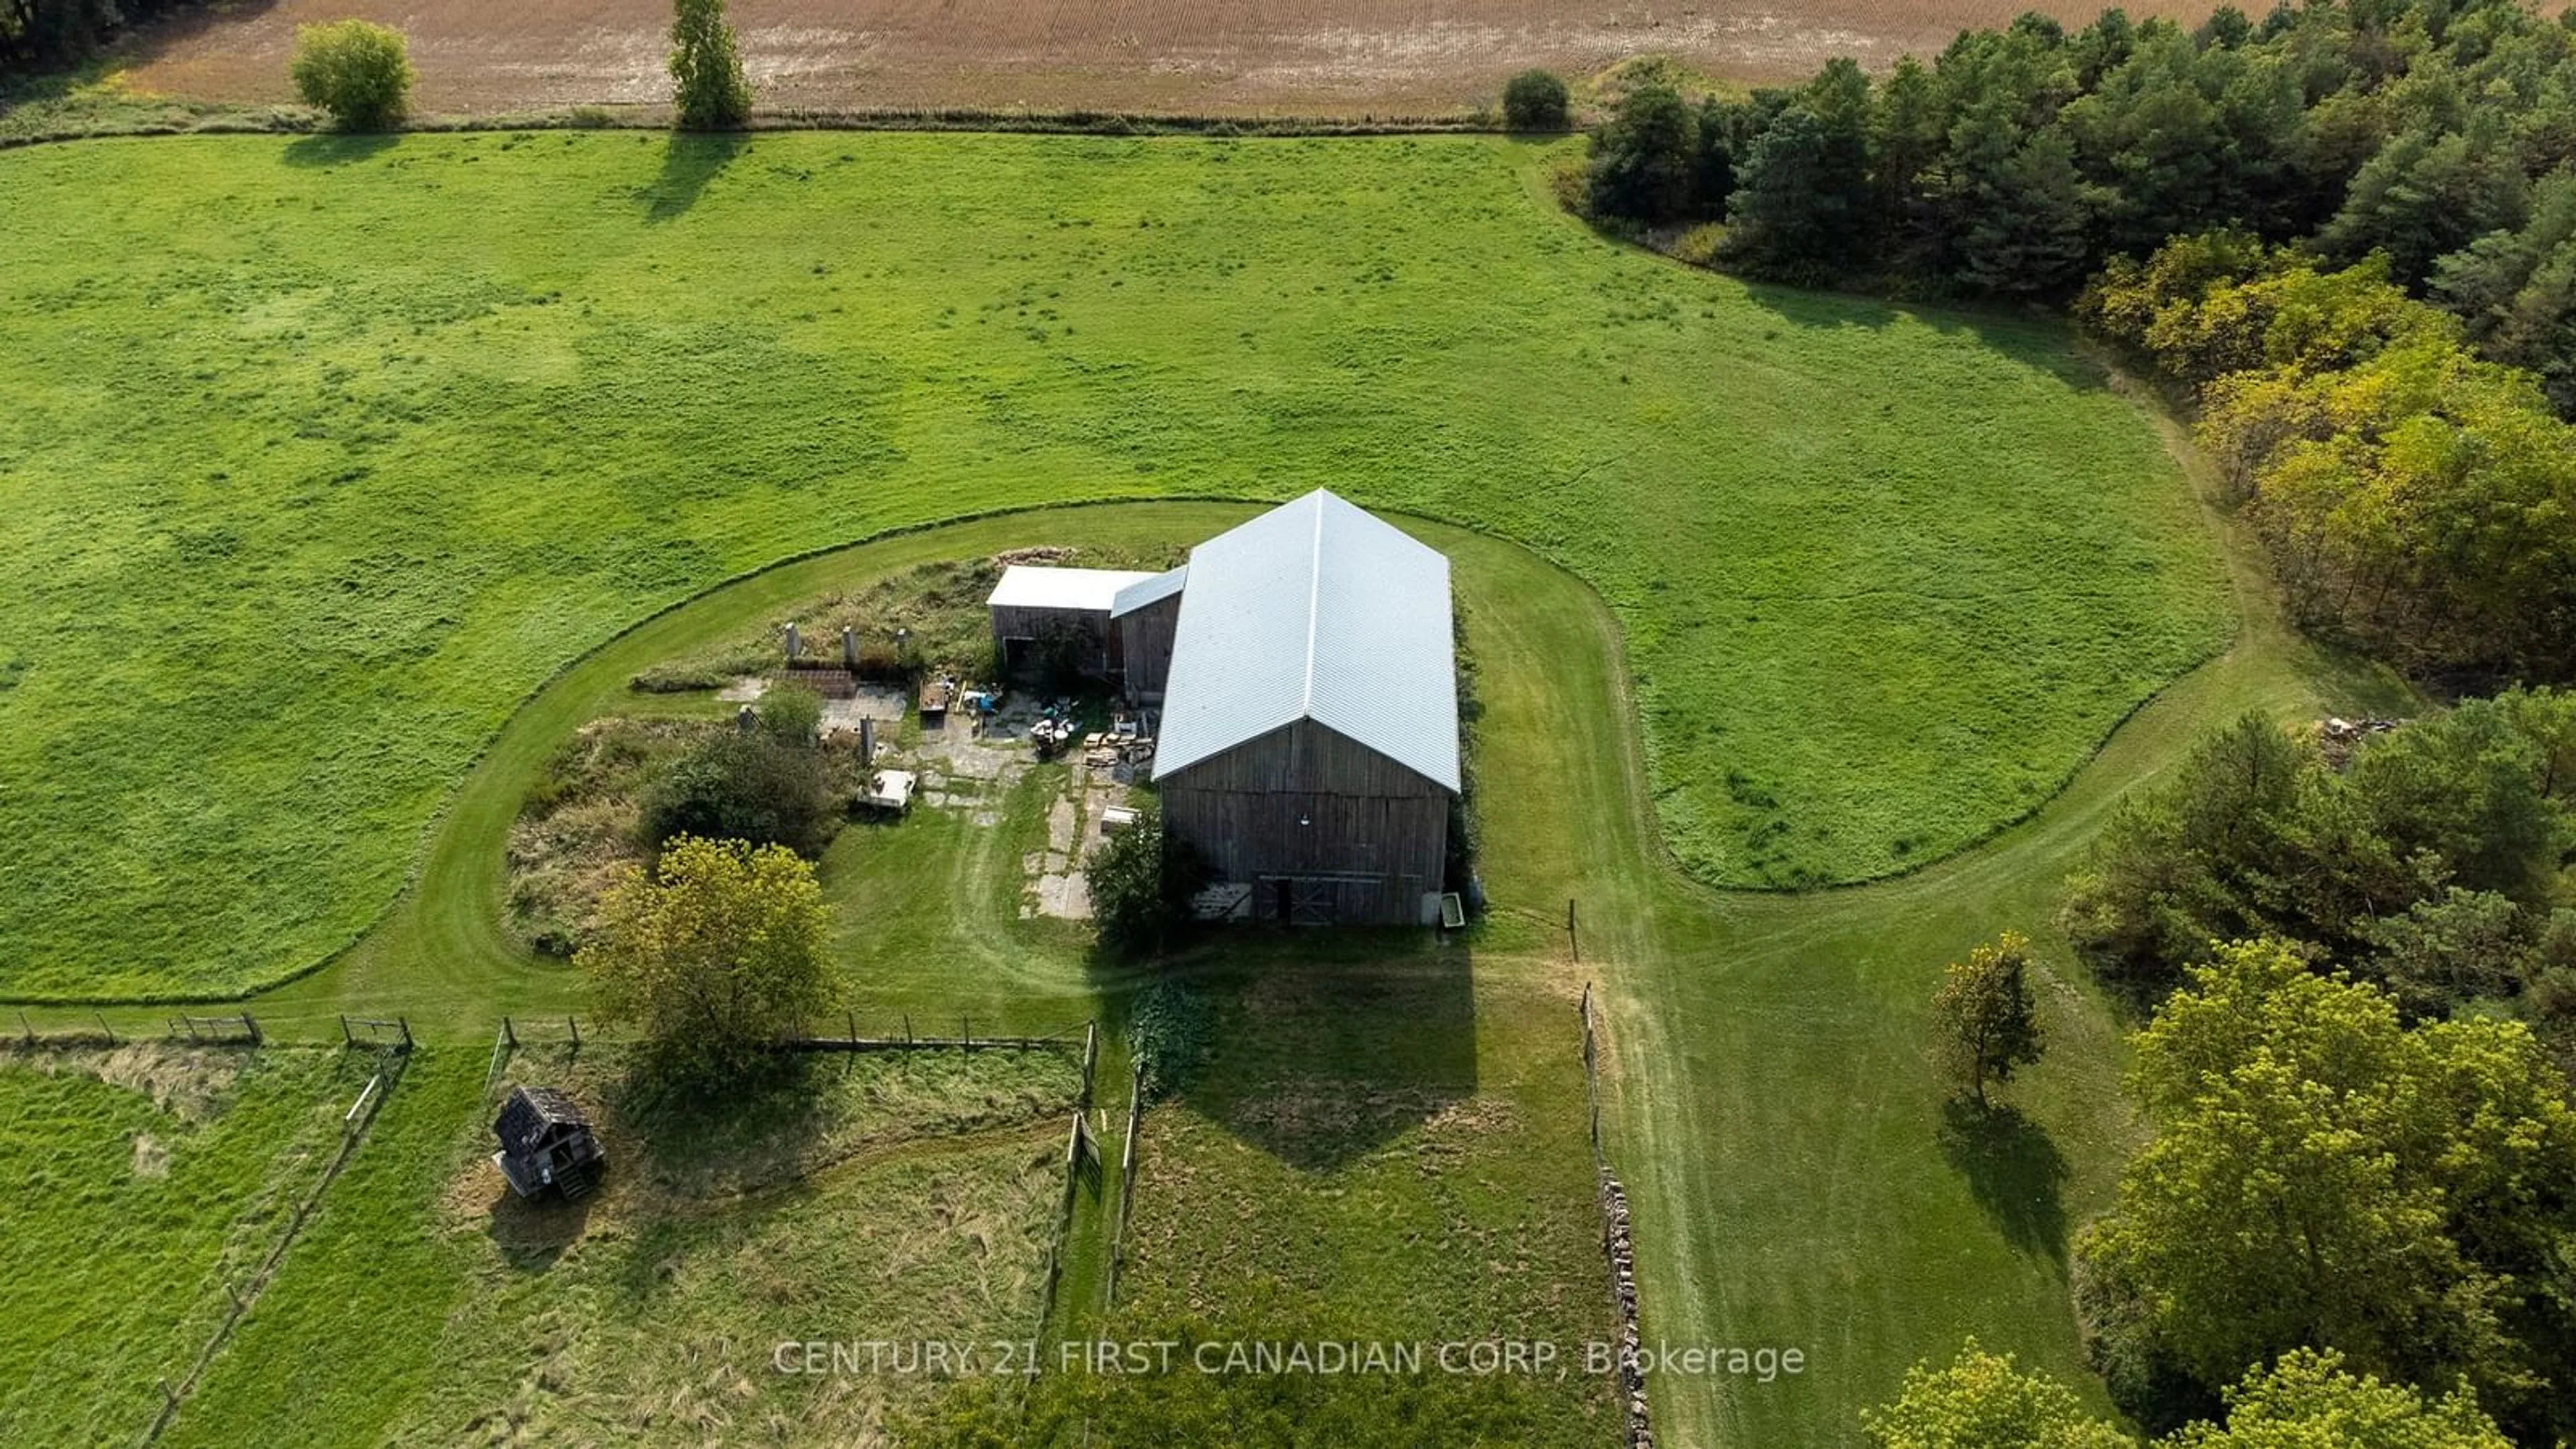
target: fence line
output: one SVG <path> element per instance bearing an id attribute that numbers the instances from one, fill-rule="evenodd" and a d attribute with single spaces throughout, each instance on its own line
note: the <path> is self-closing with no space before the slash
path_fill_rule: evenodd
<path id="1" fill-rule="evenodd" d="M 1072 1114 L 1065 1159 L 1065 1184 L 1059 1207 L 1058 1224 L 1049 1253 L 1033 1341 L 1044 1334 L 1047 1322 L 1052 1318 L 1061 1281 L 1065 1246 L 1070 1236 L 1075 1207 L 1082 1182 L 1089 1176 L 1096 1192 L 1100 1168 L 1097 1145 L 1092 1139 L 1085 1110 L 1077 1110 Z"/>
<path id="2" fill-rule="evenodd" d="M 413 1048 L 418 1038 L 405 1013 L 376 1017 L 342 1012 L 294 1018 L 284 1030 L 246 1010 L 210 1015 L 183 1011 L 161 1017 L 158 1031 L 146 1024 L 120 1031 L 98 1010 L 84 1010 L 70 1019 L 52 1014 L 60 1008 L 16 1006 L 17 1033 L 0 1032 L 0 1046 L 76 1048 L 160 1040 L 212 1045 L 325 1045 L 335 1030 L 343 1046 Z M 865 1024 L 848 1012 L 837 1035 L 805 1031 L 780 1043 L 781 1049 L 795 1051 L 1016 1050 L 1077 1049 L 1096 1057 L 1097 1024 L 1089 1019 L 1071 1022 L 1053 1031 L 975 1032 L 971 1015 L 959 1014 L 956 1034 L 923 1035 L 908 1014 Z M 500 1017 L 499 1032 L 511 1050 L 551 1040 L 579 1047 L 595 1041 L 629 1042 L 629 1036 L 604 1033 L 596 1021 L 584 1028 L 577 1016 L 531 1017 L 513 1014 Z M 31 1010 L 47 1010 L 50 1020 L 41 1026 L 32 1020 Z"/>
<path id="3" fill-rule="evenodd" d="M 1625 1444 L 1631 1449 L 1653 1449 L 1654 1441 L 1647 1401 L 1631 1221 L 1625 1190 L 1611 1165 L 1602 1141 L 1597 1039 L 1592 1001 L 1592 983 L 1586 982 L 1579 1007 L 1589 1115 L 1588 1133 L 1597 1174 L 1599 1198 L 1603 1216 L 1603 1246 L 1610 1270 L 1612 1292 L 1620 1323 L 1620 1344 L 1617 1365 L 1625 1412 Z M 1574 915 L 1569 902 L 1569 937 Z"/>
<path id="4" fill-rule="evenodd" d="M 1141 1063 L 1135 1066 L 1121 1159 L 1118 1203 L 1113 1220 L 1105 1296 L 1107 1306 L 1115 1307 L 1117 1288 L 1124 1262 L 1124 1239 L 1132 1209 L 1141 1112 Z"/>
<path id="5" fill-rule="evenodd" d="M 179 1384 L 174 1388 L 165 1376 L 159 1383 L 163 1403 L 140 1441 L 148 1447 L 160 1438 L 240 1323 L 270 1285 L 278 1269 L 377 1118 L 407 1056 L 402 1049 L 387 1048 L 379 1066 L 344 1117 L 342 1143 L 309 1193 L 298 1201 L 284 1234 L 271 1248 L 243 1287 L 226 1284 L 230 1306 Z"/>
<path id="6" fill-rule="evenodd" d="M 246 1010 L 234 1015 L 201 1017 L 183 1014 L 172 1018 L 174 1038 L 183 1031 L 191 1041 L 212 1041 L 216 1042 L 245 1041 L 254 1047 L 263 1044 L 263 1034 L 251 1013 Z M 102 1017 L 100 1024 L 103 1030 L 107 1027 Z"/>

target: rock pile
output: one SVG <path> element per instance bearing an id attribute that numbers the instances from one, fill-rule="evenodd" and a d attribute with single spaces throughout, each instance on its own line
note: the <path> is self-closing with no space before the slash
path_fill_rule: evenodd
<path id="1" fill-rule="evenodd" d="M 1600 1169 L 1601 1197 L 1605 1227 L 1605 1249 L 1610 1265 L 1620 1324 L 1617 1370 L 1626 1410 L 1626 1443 L 1630 1449 L 1653 1449 L 1654 1438 L 1649 1422 L 1638 1308 L 1638 1294 L 1628 1205 L 1622 1185 L 1606 1165 Z"/>

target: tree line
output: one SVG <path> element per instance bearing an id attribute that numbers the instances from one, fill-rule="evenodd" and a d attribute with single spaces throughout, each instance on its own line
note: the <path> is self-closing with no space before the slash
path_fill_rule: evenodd
<path id="1" fill-rule="evenodd" d="M 37 72 L 69 65 L 127 26 L 147 22 L 195 5 L 196 0 L 0 0 L 0 77 Z"/>
<path id="2" fill-rule="evenodd" d="M 2003 29 L 1962 32 L 1929 66 L 1908 57 L 1874 80 L 1849 59 L 1832 60 L 1806 85 L 1693 103 L 1654 82 L 1629 90 L 1595 134 L 1586 196 L 1602 215 L 1648 223 L 1723 219 L 1731 229 L 1722 256 L 1743 271 L 1793 281 L 1865 281 L 1902 290 L 2064 298 L 2112 255 L 2144 255 L 2173 236 L 2235 226 L 2270 242 L 2303 241 L 2334 266 L 2386 252 L 2398 284 L 2415 289 L 2450 276 L 2440 295 L 2465 315 L 2508 294 L 2533 318 L 2554 304 L 2548 290 L 2576 280 L 2576 200 L 2565 193 L 2576 152 L 2576 31 L 2506 0 L 2318 0 L 2275 8 L 2259 23 L 2224 5 L 2196 30 L 2111 9 L 2077 32 L 2032 13 Z M 2545 353 L 2558 344 L 2522 327 L 2512 345 Z"/>
<path id="3" fill-rule="evenodd" d="M 2075 877 L 2062 922 L 2080 956 L 2152 1013 L 2136 1044 L 2128 1083 L 2155 1132 L 2123 1174 L 2115 1206 L 2078 1237 L 2072 1279 L 2086 1341 L 2116 1403 L 2153 1429 L 2187 1427 L 2175 1443 L 2223 1443 L 2250 1398 L 2275 1402 L 2282 1366 L 2301 1364 L 2303 1409 L 2248 1443 L 2483 1445 L 2564 1441 L 2576 1419 L 2576 1115 L 2567 1101 L 2576 1044 L 2576 693 L 2517 689 L 2353 742 L 2250 715 L 2203 738 L 2167 782 L 2126 802 Z M 2096 1442 L 2069 1394 L 1971 1348 L 1948 1370 L 1920 1369 L 1878 1424 L 1881 1444 L 1929 1444 L 1927 1425 L 2046 1425 L 2066 1442 Z M 2352 1437 L 2367 1405 L 2379 1436 Z"/>
<path id="4" fill-rule="evenodd" d="M 1805 285 L 1853 285 L 1908 296 L 1971 296 L 2073 302 L 2082 321 L 2147 363 L 2201 416 L 2201 433 L 2261 528 L 2304 622 L 2333 629 L 2416 670 L 2558 681 L 2576 676 L 2576 441 L 2562 420 L 2576 415 L 2576 28 L 2507 0 L 2316 0 L 2254 20 L 2228 6 L 2195 29 L 2109 10 L 2079 31 L 2031 14 L 2003 29 L 1964 32 L 1929 65 L 1907 58 L 1877 78 L 1836 59 L 1803 86 L 1694 101 L 1653 81 L 1628 89 L 1595 132 L 1576 199 L 1598 222 L 1654 235 L 1716 222 L 1713 260 L 1744 275 Z"/>

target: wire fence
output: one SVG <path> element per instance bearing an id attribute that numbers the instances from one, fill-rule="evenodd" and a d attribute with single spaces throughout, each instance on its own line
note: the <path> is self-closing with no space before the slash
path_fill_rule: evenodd
<path id="1" fill-rule="evenodd" d="M 408 1058 L 406 1047 L 382 1047 L 377 1068 L 343 1115 L 340 1145 L 310 1189 L 296 1200 L 288 1225 L 245 1282 L 224 1284 L 229 1302 L 225 1313 L 176 1386 L 163 1377 L 158 1384 L 161 1400 L 160 1408 L 140 1439 L 146 1447 L 156 1442 L 167 1430 L 212 1363 L 273 1280 L 282 1262 L 321 1206 L 325 1195 L 338 1180 L 383 1107 Z"/>
<path id="2" fill-rule="evenodd" d="M 1118 1198 L 1112 1224 L 1104 1295 L 1107 1306 L 1115 1307 L 1118 1285 L 1126 1263 L 1125 1236 L 1132 1212 L 1142 1108 L 1142 1070 L 1140 1064 L 1135 1066 L 1121 1157 Z"/>

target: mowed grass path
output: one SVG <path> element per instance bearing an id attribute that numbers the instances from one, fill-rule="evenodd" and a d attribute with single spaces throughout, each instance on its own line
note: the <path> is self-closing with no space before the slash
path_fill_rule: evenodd
<path id="1" fill-rule="evenodd" d="M 1281 498 L 1319 485 L 1518 539 L 1599 588 L 1626 635 L 1664 840 L 1701 880 L 1754 885 L 1862 879 L 1937 858 L 2030 811 L 2132 707 L 2224 638 L 2224 602 L 2183 493 L 2147 424 L 2044 324 L 1754 290 L 1603 243 L 1554 212 L 1535 180 L 1548 155 L 1491 137 L 1247 142 L 813 134 L 722 140 L 560 133 L 363 140 L 212 138 L 45 147 L 0 156 L 0 559 L 0 995 L 31 999 L 242 991 L 308 967 L 347 944 L 397 893 L 443 800 L 516 703 L 569 661 L 653 610 L 783 556 L 934 518 L 1072 498 L 1175 494 Z"/>

